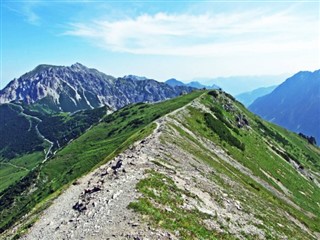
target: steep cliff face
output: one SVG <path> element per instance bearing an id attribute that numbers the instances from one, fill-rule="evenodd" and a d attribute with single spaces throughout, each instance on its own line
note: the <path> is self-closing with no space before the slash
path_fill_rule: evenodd
<path id="1" fill-rule="evenodd" d="M 166 84 L 149 79 L 143 79 L 138 82 L 134 76 L 126 76 L 123 78 L 115 78 L 93 69 L 88 68 L 78 63 L 69 67 L 45 65 L 40 65 L 33 70 L 10 82 L 4 89 L 0 91 L 0 103 L 7 103 L 13 101 L 22 101 L 28 103 L 40 102 L 42 104 L 49 106 L 56 111 L 66 111 L 71 112 L 83 109 L 90 109 L 106 105 L 115 110 L 131 103 L 148 101 L 153 102 L 164 100 L 192 91 L 192 87 L 172 87 Z"/>
<path id="2" fill-rule="evenodd" d="M 300 239 L 318 239 L 320 211 L 317 203 L 320 195 L 319 186 L 319 149 L 309 144 L 297 135 L 262 120 L 248 111 L 229 95 L 221 91 L 210 91 L 189 99 L 183 106 L 176 107 L 186 96 L 158 104 L 142 104 L 126 107 L 104 118 L 101 123 L 60 151 L 55 158 L 45 164 L 41 171 L 51 170 L 59 167 L 61 162 L 69 163 L 59 174 L 69 178 L 83 164 L 89 162 L 91 152 L 102 153 L 107 152 L 105 145 L 112 145 L 108 136 L 119 136 L 135 125 L 150 123 L 125 140 L 132 140 L 128 146 L 114 155 L 105 154 L 100 158 L 110 160 L 89 174 L 73 180 L 73 184 L 57 198 L 52 203 L 40 216 L 36 211 L 27 217 L 28 221 L 24 230 L 27 234 L 21 239 L 108 239 Z M 43 174 L 38 181 L 55 187 L 60 177 Z M 161 114 L 153 121 L 149 121 L 155 114 Z M 160 112 L 169 107 L 170 113 Z M 127 123 L 120 120 L 126 116 Z M 86 159 L 80 159 L 84 155 L 88 155 Z"/>

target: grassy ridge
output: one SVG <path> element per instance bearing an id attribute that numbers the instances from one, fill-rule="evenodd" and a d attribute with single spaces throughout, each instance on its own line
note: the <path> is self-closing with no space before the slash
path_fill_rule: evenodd
<path id="1" fill-rule="evenodd" d="M 142 103 L 128 106 L 108 116 L 98 125 L 91 130 L 87 132 L 73 142 L 61 151 L 44 167 L 42 171 L 45 176 L 55 176 L 52 180 L 51 190 L 55 191 L 62 185 L 80 176 L 84 173 L 92 169 L 92 167 L 101 162 L 102 159 L 111 154 L 113 155 L 123 149 L 123 144 L 128 145 L 135 141 L 129 137 L 136 135 L 145 136 L 143 128 L 158 118 L 174 110 L 183 106 L 201 94 L 201 92 L 195 92 L 181 97 L 156 104 L 144 104 Z"/>
<path id="2" fill-rule="evenodd" d="M 137 104 L 128 106 L 108 116 L 101 122 L 69 144 L 43 165 L 33 170 L 24 178 L 16 184 L 4 191 L 0 199 L 0 232 L 5 230 L 35 206 L 46 198 L 85 173 L 89 172 L 94 167 L 110 159 L 115 155 L 138 139 L 142 138 L 151 133 L 152 128 L 149 124 L 154 120 L 172 111 L 185 105 L 203 93 L 199 91 L 187 95 L 181 96 L 175 99 L 155 104 Z"/>
<path id="3" fill-rule="evenodd" d="M 266 239 L 278 239 L 285 235 L 290 239 L 314 239 L 300 229 L 288 216 L 295 218 L 309 230 L 319 232 L 320 210 L 318 204 L 320 197 L 319 187 L 309 178 L 304 177 L 298 172 L 302 169 L 319 172 L 319 149 L 309 144 L 297 135 L 260 119 L 245 109 L 243 105 L 231 99 L 221 91 L 214 94 L 201 96 L 201 101 L 211 112 L 205 113 L 201 110 L 192 106 L 188 107 L 188 113 L 181 117 L 171 116 L 188 131 L 172 123 L 167 124 L 180 135 L 162 135 L 162 144 L 168 143 L 176 145 L 194 159 L 205 162 L 208 166 L 212 167 L 213 174 L 205 176 L 229 195 L 241 202 L 242 212 L 249 213 L 263 222 L 256 226 L 264 231 Z M 174 233 L 179 230 L 181 239 L 233 239 L 228 233 L 228 223 L 217 222 L 227 233 L 223 235 L 217 235 L 217 232 L 204 227 L 203 220 L 216 217 L 202 214 L 195 210 L 185 210 L 181 195 L 188 195 L 186 191 L 176 187 L 170 176 L 151 171 L 148 178 L 140 181 L 136 188 L 143 194 L 138 201 L 131 203 L 129 207 L 142 214 L 156 227 L 164 228 Z M 290 201 L 297 205 L 297 208 L 262 185 L 249 175 L 244 173 L 231 164 L 221 159 L 213 153 L 196 138 L 189 134 L 189 131 L 196 135 L 206 138 L 218 145 L 237 161 L 252 171 L 253 175 L 263 180 L 282 194 Z M 238 128 L 239 116 L 246 119 L 248 125 Z M 216 195 L 208 191 L 217 203 L 222 203 L 221 195 Z M 180 160 L 168 156 L 172 161 L 158 159 L 170 165 Z M 258 239 L 258 237 L 242 232 L 242 236 L 247 239 Z M 289 156 L 289 160 L 300 164 L 300 169 L 295 169 L 285 156 Z M 238 141 L 246 145 L 243 150 L 233 143 Z M 271 147 L 282 150 L 283 155 L 277 154 Z M 230 181 L 225 181 L 226 177 L 238 184 L 230 185 Z M 173 169 L 179 171 L 179 166 Z M 166 172 L 165 167 L 161 171 Z M 159 163 L 158 166 L 165 166 Z M 232 140 L 234 137 L 237 141 Z"/>

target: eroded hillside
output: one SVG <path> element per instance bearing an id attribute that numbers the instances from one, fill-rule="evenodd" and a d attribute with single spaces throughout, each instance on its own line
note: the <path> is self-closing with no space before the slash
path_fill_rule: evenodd
<path id="1" fill-rule="evenodd" d="M 318 239 L 320 230 L 318 224 L 320 216 L 319 165 L 319 149 L 309 144 L 297 135 L 265 122 L 244 109 L 242 105 L 236 102 L 223 92 L 213 91 L 203 94 L 188 104 L 154 121 L 148 128 L 153 128 L 152 133 L 142 140 L 138 140 L 106 164 L 101 166 L 93 172 L 77 180 L 65 191 L 40 215 L 34 215 L 25 226 L 23 231 L 27 234 L 21 239 L 184 239 Z"/>

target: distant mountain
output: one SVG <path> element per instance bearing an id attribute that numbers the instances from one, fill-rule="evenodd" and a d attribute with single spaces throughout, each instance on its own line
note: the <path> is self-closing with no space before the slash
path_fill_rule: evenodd
<path id="1" fill-rule="evenodd" d="M 91 109 L 103 106 L 107 106 L 113 109 L 118 109 L 130 103 L 143 102 L 155 102 L 175 97 L 183 93 L 187 93 L 193 91 L 192 87 L 182 86 L 173 87 L 150 79 L 129 75 L 122 78 L 116 78 L 105 74 L 95 69 L 88 68 L 78 63 L 69 67 L 46 65 L 40 65 L 33 70 L 10 82 L 4 89 L 0 91 L 0 103 L 7 103 L 13 101 L 22 101 L 26 103 L 39 103 L 57 111 L 73 112 L 82 109 Z"/>
<path id="2" fill-rule="evenodd" d="M 174 87 L 175 86 L 186 86 L 198 89 L 204 89 L 202 88 L 211 89 L 217 89 L 220 87 L 214 84 L 212 86 L 206 85 L 204 85 L 196 81 L 193 81 L 188 83 L 184 83 L 180 81 L 173 78 L 170 79 L 165 82 L 165 83 L 169 85 Z"/>
<path id="3" fill-rule="evenodd" d="M 272 92 L 277 86 L 271 86 L 269 87 L 265 87 L 259 88 L 249 92 L 245 92 L 235 96 L 235 98 L 247 107 L 251 104 L 258 98 L 268 94 Z"/>
<path id="4" fill-rule="evenodd" d="M 186 84 L 173 78 L 170 79 L 168 79 L 168 80 L 164 82 L 167 84 L 174 87 L 177 86 L 185 86 Z"/>
<path id="5" fill-rule="evenodd" d="M 320 141 L 320 70 L 314 72 L 302 71 L 289 78 L 283 83 L 276 88 L 273 92 L 254 101 L 249 107 L 250 110 L 267 120 L 273 122 L 290 130 L 296 132 L 300 132 L 306 135 L 315 137 L 319 145 Z"/>
<path id="6" fill-rule="evenodd" d="M 273 85 L 277 85 L 281 83 L 291 75 L 287 74 L 281 74 L 279 75 L 275 75 L 247 76 L 233 76 L 227 77 L 205 78 L 195 78 L 194 81 L 197 81 L 207 85 L 212 85 L 213 83 L 221 87 L 225 91 L 233 95 L 234 96 L 246 92 L 252 91 L 258 88 L 264 87 L 267 85 L 271 86 Z"/>
<path id="7" fill-rule="evenodd" d="M 211 86 L 208 85 L 204 85 L 196 81 L 192 81 L 192 82 L 185 84 L 188 86 L 193 87 L 199 89 L 205 88 L 208 89 L 219 89 L 219 86 L 218 86 L 214 84 Z"/>

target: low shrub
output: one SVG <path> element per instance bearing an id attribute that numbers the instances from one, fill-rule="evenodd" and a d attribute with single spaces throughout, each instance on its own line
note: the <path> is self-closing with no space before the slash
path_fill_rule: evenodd
<path id="1" fill-rule="evenodd" d="M 207 126 L 214 132 L 218 135 L 220 139 L 224 141 L 233 146 L 234 146 L 243 151 L 245 150 L 245 144 L 232 135 L 228 128 L 224 125 L 224 123 L 217 119 L 213 118 L 211 114 L 207 113 L 204 114 L 204 115 Z"/>

